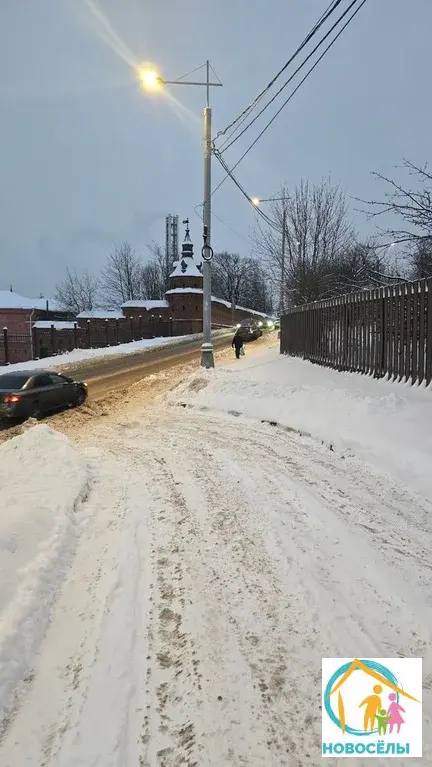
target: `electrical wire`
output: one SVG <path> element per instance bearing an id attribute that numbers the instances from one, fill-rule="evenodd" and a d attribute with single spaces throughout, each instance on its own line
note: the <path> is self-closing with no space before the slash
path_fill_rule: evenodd
<path id="1" fill-rule="evenodd" d="M 272 124 L 317 66 L 361 9 L 365 4 L 367 0 L 363 0 L 359 6 L 349 18 L 313 65 L 277 111 L 236 163 L 230 170 L 227 165 L 225 169 L 227 174 L 215 188 L 212 192 L 212 196 L 230 176 L 234 181 L 233 172 L 256 144 Z M 223 159 L 219 151 L 213 146 L 213 151 L 215 156 L 224 168 L 226 164 L 222 162 Z M 243 192 L 252 204 L 252 200 L 247 194 Z M 236 185 L 239 182 L 235 181 Z"/>
<path id="2" fill-rule="evenodd" d="M 301 52 L 337 8 L 344 0 L 332 0 L 327 8 L 307 35 L 303 41 L 283 66 L 276 74 L 268 84 L 238 117 L 234 120 L 222 131 L 218 132 L 216 138 L 223 136 L 229 131 L 241 120 L 246 119 L 249 114 L 257 105 L 271 88 L 277 80 Z"/>
<path id="3" fill-rule="evenodd" d="M 219 216 L 212 210 L 211 215 L 240 238 L 247 242 L 250 245 L 252 242 L 252 240 L 236 230 Z M 203 208 L 202 202 L 194 207 L 194 213 L 197 215 L 201 222 L 203 222 L 203 216 L 198 212 L 198 208 Z"/>
<path id="4" fill-rule="evenodd" d="M 200 65 L 192 70 L 183 75 L 175 80 L 176 83 L 179 83 L 187 77 L 188 77 L 196 72 L 197 72 L 207 66 L 204 64 Z"/>
<path id="5" fill-rule="evenodd" d="M 248 201 L 253 207 L 256 212 L 266 223 L 274 228 L 278 228 L 274 221 L 261 210 L 258 206 L 254 204 L 252 199 L 247 193 L 225 161 L 223 157 L 218 154 L 217 153 L 216 157 L 220 163 L 227 174 L 225 178 L 230 177 L 233 182 L 239 190 Z"/>
<path id="6" fill-rule="evenodd" d="M 333 32 L 344 18 L 359 1 L 360 0 L 353 0 L 350 4 L 315 47 L 282 86 L 273 96 L 268 102 L 253 118 L 243 130 L 239 133 L 230 141 L 226 141 L 219 151 L 224 152 L 228 150 L 258 119 L 292 81 L 301 70 Z"/>
<path id="7" fill-rule="evenodd" d="M 224 131 L 219 131 L 215 140 L 223 135 L 228 134 L 220 147 L 220 151 L 224 151 L 225 146 L 249 117 L 252 112 L 264 97 L 270 88 L 270 83 L 241 114 L 238 118 L 228 125 Z M 312 37 L 312 34 L 316 32 L 328 17 L 327 15 L 331 8 L 335 0 L 331 0 L 329 5 L 309 34 L 286 65 L 287 66 L 292 62 L 297 54 L 301 52 L 302 49 Z M 331 11 L 335 10 L 337 6 L 334 6 Z M 284 68 L 278 73 L 282 74 Z M 277 76 L 271 81 L 274 82 Z"/>
<path id="8" fill-rule="evenodd" d="M 221 223 L 228 229 L 246 242 L 250 245 L 253 241 L 251 239 L 242 234 L 237 231 L 230 225 L 219 216 L 212 211 L 211 213 L 214 218 L 215 218 Z"/>

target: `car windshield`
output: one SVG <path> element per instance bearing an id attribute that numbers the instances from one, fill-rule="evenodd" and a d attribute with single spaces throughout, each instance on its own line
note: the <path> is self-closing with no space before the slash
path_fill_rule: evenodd
<path id="1" fill-rule="evenodd" d="M 5 374 L 0 376 L 0 390 L 17 390 L 22 389 L 27 382 L 29 380 L 30 376 L 26 374 L 11 373 L 9 374 Z"/>

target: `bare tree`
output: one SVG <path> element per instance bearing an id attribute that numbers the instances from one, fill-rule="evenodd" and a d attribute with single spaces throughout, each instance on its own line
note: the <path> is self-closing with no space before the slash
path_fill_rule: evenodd
<path id="1" fill-rule="evenodd" d="M 165 291 L 165 287 L 159 263 L 154 258 L 149 262 L 140 268 L 139 285 L 140 298 L 152 300 L 163 298 Z"/>
<path id="2" fill-rule="evenodd" d="M 160 279 L 162 286 L 162 291 L 163 293 L 169 289 L 169 277 L 173 268 L 173 264 L 168 260 L 167 254 L 157 242 L 154 241 L 149 245 L 147 247 L 152 257 L 150 263 L 157 265 L 160 275 Z"/>
<path id="3" fill-rule="evenodd" d="M 78 314 L 83 311 L 92 311 L 97 305 L 100 282 L 98 277 L 85 270 L 79 274 L 75 268 L 71 270 L 67 267 L 65 276 L 56 286 L 55 298 L 61 306 L 73 313 Z"/>
<path id="4" fill-rule="evenodd" d="M 291 195 L 285 189 L 280 196 L 284 199 L 273 202 L 271 213 L 272 225 L 260 226 L 256 234 L 254 251 L 267 266 L 274 287 L 279 292 L 283 289 L 284 305 L 304 303 L 322 298 L 328 297 L 335 265 L 355 240 L 354 230 L 348 218 L 348 209 L 344 193 L 339 186 L 323 181 L 317 185 L 312 185 L 303 180 Z M 282 246 L 282 228 L 285 220 L 284 250 Z"/>
<path id="5" fill-rule="evenodd" d="M 237 305 L 242 305 L 248 308 L 264 312 L 271 311 L 270 291 L 268 286 L 265 272 L 257 261 L 250 257 L 243 257 L 238 254 L 225 252 L 216 253 L 212 262 L 212 292 L 216 296 Z"/>
<path id="6" fill-rule="evenodd" d="M 215 254 L 212 266 L 212 277 L 213 291 L 218 297 L 228 301 L 233 301 L 238 304 L 245 289 L 245 284 L 247 280 L 249 261 L 238 254 L 235 254 L 225 251 L 220 253 Z"/>
<path id="7" fill-rule="evenodd" d="M 416 190 L 378 173 L 372 174 L 377 178 L 385 182 L 390 187 L 390 191 L 386 193 L 384 201 L 360 201 L 368 206 L 366 213 L 369 219 L 386 214 L 392 214 L 403 222 L 400 228 L 388 228 L 381 232 L 396 242 L 417 242 L 432 237 L 432 174 L 428 171 L 427 166 L 418 166 L 405 159 L 402 166 L 409 176 L 417 178 L 418 185 Z"/>
<path id="8" fill-rule="evenodd" d="M 427 237 L 415 242 L 413 249 L 409 252 L 407 258 L 409 265 L 409 277 L 414 280 L 432 277 L 432 237 L 427 238 Z"/>
<path id="9" fill-rule="evenodd" d="M 106 302 L 113 306 L 119 306 L 126 301 L 140 298 L 140 284 L 141 262 L 128 242 L 124 242 L 120 248 L 116 248 L 108 257 L 107 263 L 102 273 L 102 289 L 104 298 Z"/>

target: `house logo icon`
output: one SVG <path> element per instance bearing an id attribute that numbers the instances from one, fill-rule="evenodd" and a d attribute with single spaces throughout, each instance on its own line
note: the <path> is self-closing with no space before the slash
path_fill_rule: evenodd
<path id="1" fill-rule="evenodd" d="M 421 756 L 421 659 L 406 658 L 386 659 L 323 659 L 323 697 L 322 701 L 323 749 L 322 756 L 351 756 L 355 757 L 392 756 Z"/>

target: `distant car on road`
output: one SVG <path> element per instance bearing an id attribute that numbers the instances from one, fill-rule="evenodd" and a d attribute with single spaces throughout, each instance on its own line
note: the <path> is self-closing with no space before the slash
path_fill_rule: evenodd
<path id="1" fill-rule="evenodd" d="M 68 407 L 82 406 L 87 398 L 87 385 L 81 381 L 76 381 L 66 376 L 43 370 L 30 370 L 28 371 L 6 372 L 0 376 L 0 419 L 23 420 L 32 417 L 38 417 Z"/>
<path id="2" fill-rule="evenodd" d="M 260 338 L 263 335 L 262 322 L 261 323 L 253 321 L 246 321 L 237 327 L 237 332 L 236 334 L 241 336 L 244 343 Z"/>

